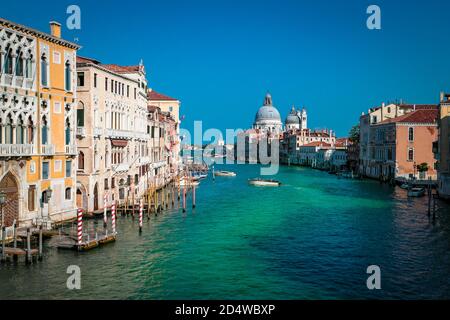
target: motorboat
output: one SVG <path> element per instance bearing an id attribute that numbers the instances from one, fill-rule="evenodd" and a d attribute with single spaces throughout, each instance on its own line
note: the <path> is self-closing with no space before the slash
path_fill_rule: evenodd
<path id="1" fill-rule="evenodd" d="M 180 178 L 180 186 L 186 186 L 190 187 L 197 186 L 201 183 L 198 180 L 182 178 L 181 180 Z"/>
<path id="2" fill-rule="evenodd" d="M 201 180 L 207 178 L 208 174 L 204 173 L 194 173 L 192 176 L 193 179 L 197 181 L 197 180 Z"/>
<path id="3" fill-rule="evenodd" d="M 416 187 L 408 189 L 408 196 L 411 197 L 421 197 L 425 195 L 425 188 L 419 187 Z"/>
<path id="4" fill-rule="evenodd" d="M 400 185 L 400 188 L 405 189 L 409 189 L 410 187 L 411 186 L 407 183 L 404 183 Z"/>
<path id="5" fill-rule="evenodd" d="M 235 177 L 236 175 L 236 173 L 231 171 L 217 171 L 215 172 L 214 173 L 215 176 L 232 177 Z"/>
<path id="6" fill-rule="evenodd" d="M 281 185 L 281 182 L 280 182 L 276 180 L 272 180 L 257 178 L 253 179 L 249 179 L 248 182 L 250 185 L 259 186 L 264 186 L 277 187 Z"/>

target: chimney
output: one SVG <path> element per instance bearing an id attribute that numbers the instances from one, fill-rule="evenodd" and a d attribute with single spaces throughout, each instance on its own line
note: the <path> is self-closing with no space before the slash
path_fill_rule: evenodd
<path id="1" fill-rule="evenodd" d="M 440 102 L 443 102 L 444 100 L 444 92 L 440 92 Z"/>
<path id="2" fill-rule="evenodd" d="M 53 21 L 50 22 L 50 27 L 51 35 L 58 38 L 61 38 L 61 24 L 57 22 Z"/>

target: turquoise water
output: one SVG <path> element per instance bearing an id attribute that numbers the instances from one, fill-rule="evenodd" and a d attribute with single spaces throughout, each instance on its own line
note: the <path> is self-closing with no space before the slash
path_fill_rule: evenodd
<path id="1" fill-rule="evenodd" d="M 137 221 L 123 217 L 118 218 L 118 242 L 84 253 L 79 253 L 46 248 L 44 260 L 26 267 L 23 262 L 0 265 L 0 298 L 87 299 L 349 299 L 382 298 L 395 299 L 450 298 L 450 208 L 442 203 L 435 222 L 428 218 L 426 212 L 426 198 L 409 200 L 404 190 L 369 181 L 342 180 L 323 172 L 297 167 L 282 167 L 277 177 L 284 184 L 279 188 L 261 188 L 248 186 L 247 179 L 259 176 L 259 167 L 255 165 L 229 165 L 218 169 L 237 171 L 238 176 L 234 178 L 217 177 L 214 183 L 210 177 L 197 189 L 197 209 L 190 209 L 184 214 L 179 210 L 168 211 L 144 222 L 143 234 L 139 236 Z M 369 291 L 366 286 L 366 267 L 374 264 L 380 266 L 382 291 Z M 67 290 L 66 285 L 68 265 L 78 265 L 81 269 L 81 290 Z"/>

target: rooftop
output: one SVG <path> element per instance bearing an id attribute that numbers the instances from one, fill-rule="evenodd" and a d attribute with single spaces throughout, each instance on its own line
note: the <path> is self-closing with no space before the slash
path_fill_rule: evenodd
<path id="1" fill-rule="evenodd" d="M 396 123 L 436 123 L 438 116 L 439 113 L 437 109 L 419 109 L 398 117 L 385 120 L 377 124 Z"/>
<path id="2" fill-rule="evenodd" d="M 163 94 L 159 93 L 154 90 L 149 90 L 147 94 L 148 101 L 149 100 L 156 101 L 177 101 L 178 99 L 173 98 Z"/>

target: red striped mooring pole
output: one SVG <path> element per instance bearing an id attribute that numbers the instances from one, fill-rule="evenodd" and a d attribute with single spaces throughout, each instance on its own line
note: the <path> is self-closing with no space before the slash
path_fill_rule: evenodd
<path id="1" fill-rule="evenodd" d="M 139 230 L 140 234 L 142 232 L 143 220 L 143 201 L 141 198 L 140 202 L 139 217 Z"/>
<path id="2" fill-rule="evenodd" d="M 116 232 L 116 209 L 115 200 L 112 205 L 111 212 L 112 229 L 113 234 L 117 233 Z"/>
<path id="3" fill-rule="evenodd" d="M 83 223 L 82 218 L 83 210 L 80 208 L 79 207 L 77 214 L 77 231 L 78 241 L 78 245 L 82 245 L 83 227 Z"/>
<path id="4" fill-rule="evenodd" d="M 107 223 L 107 195 L 105 192 L 104 197 L 104 226 L 106 229 Z"/>

